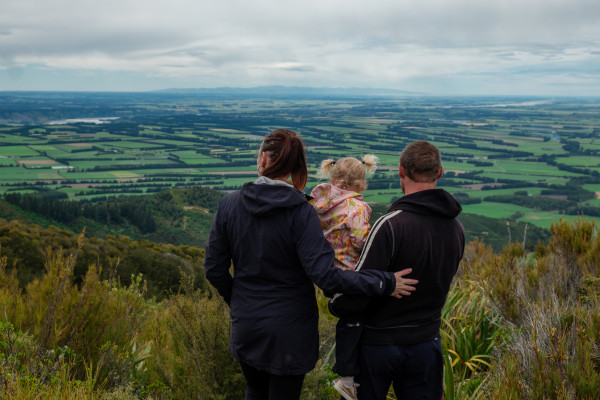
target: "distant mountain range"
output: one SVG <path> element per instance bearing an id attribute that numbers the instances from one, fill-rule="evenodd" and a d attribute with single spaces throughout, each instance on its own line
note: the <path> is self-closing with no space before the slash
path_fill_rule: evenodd
<path id="1" fill-rule="evenodd" d="M 215 97 L 226 96 L 244 97 L 297 98 L 301 97 L 320 98 L 384 97 L 395 97 L 416 96 L 425 95 L 425 93 L 381 88 L 338 88 L 316 87 L 278 86 L 260 86 L 256 87 L 245 88 L 233 87 L 201 88 L 185 88 L 179 89 L 175 88 L 160 90 L 156 92 L 161 93 L 195 95 Z"/>

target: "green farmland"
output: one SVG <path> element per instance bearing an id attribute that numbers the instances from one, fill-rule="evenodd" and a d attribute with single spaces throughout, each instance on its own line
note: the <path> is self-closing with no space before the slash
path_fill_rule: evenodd
<path id="1" fill-rule="evenodd" d="M 181 96 L 166 97 L 152 104 L 139 93 L 139 103 L 129 97 L 121 102 L 119 97 L 101 107 L 92 107 L 94 95 L 78 99 L 80 108 L 69 107 L 69 118 L 114 117 L 99 124 L 90 122 L 52 121 L 53 115 L 48 115 L 45 121 L 22 121 L 5 113 L 0 115 L 0 193 L 51 193 L 73 199 L 89 199 L 149 193 L 168 187 L 199 185 L 229 191 L 254 178 L 256 153 L 262 137 L 272 129 L 283 127 L 299 131 L 305 143 L 311 172 L 307 192 L 317 184 L 316 169 L 322 159 L 375 154 L 382 160 L 378 171 L 370 178 L 365 197 L 372 202 L 387 204 L 400 195 L 397 167 L 398 155 L 406 144 L 415 140 L 430 140 L 442 150 L 445 173 L 440 185 L 457 196 L 468 213 L 511 221 L 519 221 L 545 228 L 560 218 L 571 219 L 581 215 L 598 220 L 600 216 L 600 99 L 541 99 L 451 98 L 273 99 L 216 99 Z M 62 99 L 44 98 L 42 94 L 22 94 L 18 115 L 41 114 L 25 100 L 36 99 L 30 104 L 52 104 L 53 109 L 62 110 Z M 0 94 L 0 105 L 7 109 L 16 107 L 14 97 Z"/>

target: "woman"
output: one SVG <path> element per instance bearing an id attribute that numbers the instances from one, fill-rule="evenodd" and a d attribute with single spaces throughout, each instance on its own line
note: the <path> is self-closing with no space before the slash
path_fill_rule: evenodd
<path id="1" fill-rule="evenodd" d="M 229 194 L 221 202 L 210 232 L 204 265 L 206 277 L 230 306 L 231 324 L 230 349 L 241 365 L 246 381 L 246 399 L 299 399 L 305 373 L 313 369 L 318 358 L 318 313 L 313 282 L 326 292 L 371 295 L 409 295 L 416 281 L 402 278 L 410 269 L 395 274 L 379 271 L 357 273 L 333 267 L 334 252 L 323 236 L 316 212 L 302 192 L 307 180 L 307 168 L 303 144 L 294 131 L 279 129 L 267 135 L 260 147 L 257 163 L 259 178 L 254 182 L 244 184 L 241 190 Z M 233 260 L 233 277 L 229 271 Z"/>

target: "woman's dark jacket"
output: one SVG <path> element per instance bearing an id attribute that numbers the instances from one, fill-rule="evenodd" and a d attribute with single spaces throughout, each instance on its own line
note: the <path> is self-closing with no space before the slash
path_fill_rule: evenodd
<path id="1" fill-rule="evenodd" d="M 206 277 L 230 306 L 231 325 L 230 349 L 237 359 L 259 370 L 279 375 L 297 375 L 306 373 L 313 369 L 318 358 L 318 313 L 313 282 L 327 292 L 370 295 L 388 295 L 394 290 L 395 279 L 392 273 L 379 271 L 356 272 L 343 270 L 333 267 L 334 253 L 324 237 L 315 211 L 303 193 L 288 185 L 247 183 L 241 190 L 231 193 L 222 200 L 210 231 L 204 266 Z M 233 277 L 229 271 L 233 260 Z"/>

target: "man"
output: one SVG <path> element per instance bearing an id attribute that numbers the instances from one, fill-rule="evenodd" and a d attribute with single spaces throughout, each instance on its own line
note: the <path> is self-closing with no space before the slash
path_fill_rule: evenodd
<path id="1" fill-rule="evenodd" d="M 340 296 L 330 301 L 330 310 L 337 315 L 354 315 L 362 313 L 364 320 L 359 357 L 360 371 L 356 379 L 359 384 L 358 393 L 359 400 L 384 400 L 392 383 L 398 399 L 440 399 L 443 392 L 443 361 L 440 340 L 441 311 L 464 250 L 464 229 L 456 217 L 461 211 L 461 206 L 450 194 L 442 189 L 436 189 L 436 184 L 443 172 L 440 153 L 436 147 L 426 141 L 417 141 L 408 145 L 400 155 L 399 175 L 404 196 L 392 204 L 388 212 L 374 223 L 357 265 L 357 269 L 376 269 L 388 271 L 398 271 L 405 268 L 412 268 L 412 273 L 406 277 L 420 281 L 410 296 L 399 299 L 390 297 L 370 298 L 351 296 Z"/>

